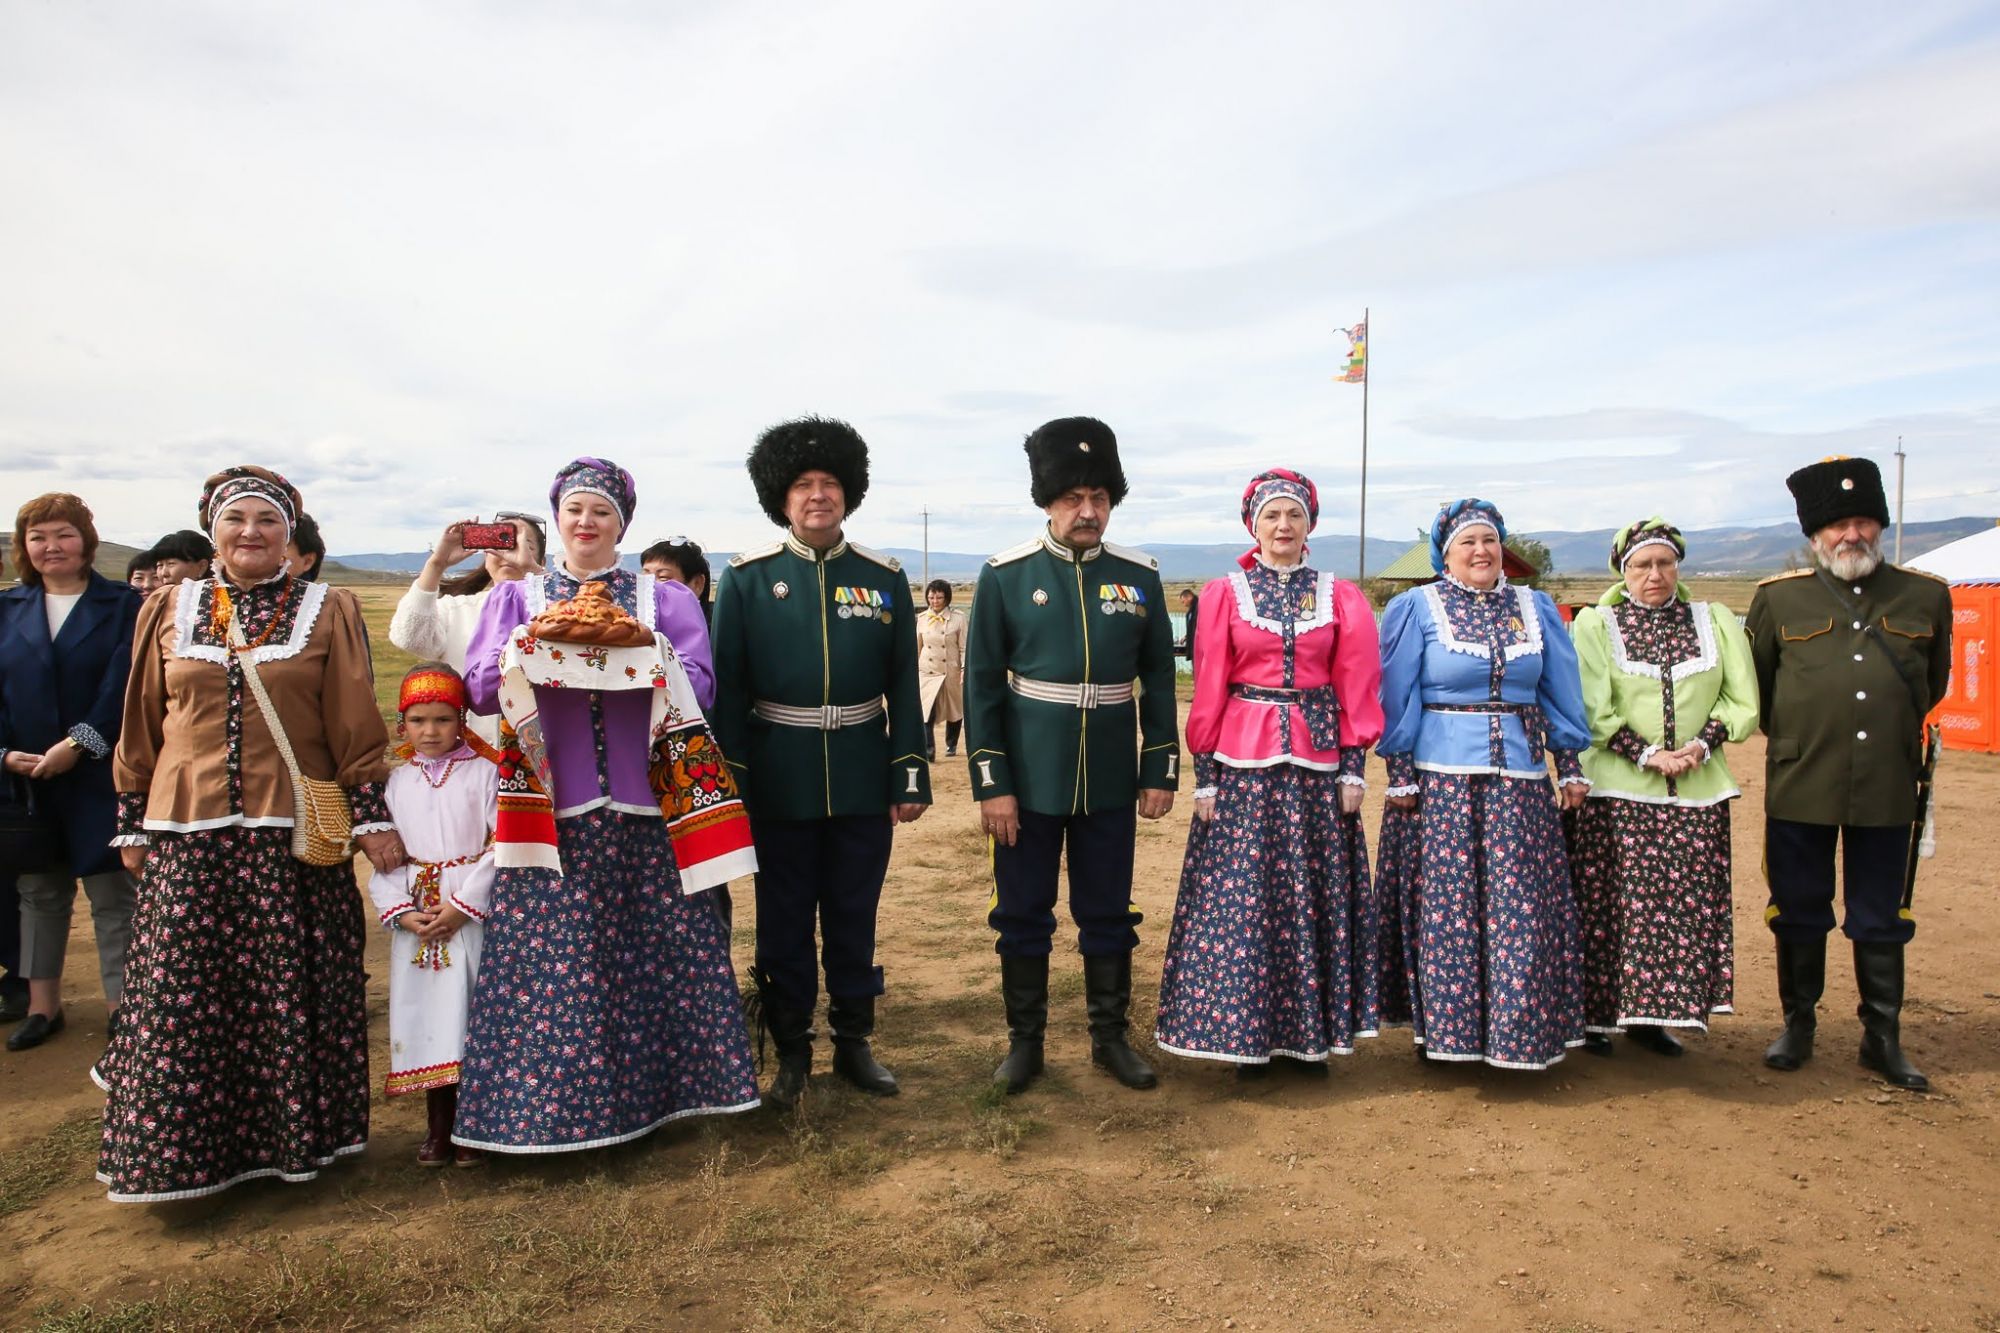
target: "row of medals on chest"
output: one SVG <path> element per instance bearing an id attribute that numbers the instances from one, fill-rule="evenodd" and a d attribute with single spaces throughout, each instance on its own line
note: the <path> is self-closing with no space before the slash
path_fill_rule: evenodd
<path id="1" fill-rule="evenodd" d="M 836 615 L 842 619 L 858 618 L 865 619 L 878 616 L 882 623 L 892 623 L 892 612 L 885 608 L 877 612 L 871 606 L 843 605 L 836 607 Z M 1129 612 L 1143 615 L 1145 607 L 1135 603 L 1107 600 L 1100 603 L 1100 610 L 1105 613 Z M 786 581 L 778 581 L 772 585 L 772 595 L 780 601 L 789 598 L 790 589 Z M 1038 588 L 1032 592 L 1031 599 L 1036 606 L 1048 605 L 1049 596 L 1046 590 Z"/>

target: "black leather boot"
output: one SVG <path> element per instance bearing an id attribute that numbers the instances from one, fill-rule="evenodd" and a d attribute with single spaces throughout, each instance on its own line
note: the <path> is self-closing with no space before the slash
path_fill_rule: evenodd
<path id="1" fill-rule="evenodd" d="M 1049 956 L 1019 957 L 1002 954 L 1002 991 L 1009 1031 L 1009 1052 L 994 1072 L 994 1081 L 1005 1085 L 1009 1095 L 1023 1091 L 1044 1069 L 1044 1040 L 1048 1010 Z"/>
<path id="2" fill-rule="evenodd" d="M 1110 1073 L 1128 1088 L 1147 1089 L 1157 1085 L 1157 1075 L 1129 1045 L 1126 1038 L 1131 987 L 1131 953 L 1113 955 L 1084 957 L 1086 999 L 1091 1039 L 1092 1062 Z"/>
<path id="3" fill-rule="evenodd" d="M 760 973 L 755 976 L 761 1003 L 760 1024 L 777 1049 L 779 1069 L 770 1087 L 763 1095 L 763 1101 L 779 1110 L 788 1111 L 794 1107 L 808 1084 L 812 1062 L 812 1014 L 810 1009 L 799 1009 L 789 1005 L 766 975 Z"/>
<path id="4" fill-rule="evenodd" d="M 1857 1013 L 1864 1027 L 1859 1062 L 1899 1088 L 1927 1092 L 1930 1081 L 1907 1060 L 1899 1045 L 1899 1017 L 1904 995 L 1904 945 L 1900 943 L 1853 943 L 1855 976 L 1860 997 Z"/>
<path id="5" fill-rule="evenodd" d="M 828 1017 L 834 1050 L 833 1067 L 836 1073 L 861 1090 L 880 1096 L 894 1096 L 900 1091 L 894 1075 L 873 1058 L 869 1039 L 874 1029 L 875 996 L 846 998 L 829 997 Z"/>
<path id="6" fill-rule="evenodd" d="M 1776 951 L 1779 991 L 1785 1022 L 1784 1032 L 1766 1049 L 1765 1064 L 1781 1071 L 1796 1071 L 1812 1057 L 1816 1022 L 1816 1006 L 1824 991 L 1826 942 L 1824 936 L 1805 942 L 1776 936 Z"/>

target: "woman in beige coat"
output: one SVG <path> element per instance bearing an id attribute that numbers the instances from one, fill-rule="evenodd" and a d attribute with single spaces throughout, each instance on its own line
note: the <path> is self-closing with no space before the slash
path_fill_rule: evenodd
<path id="1" fill-rule="evenodd" d="M 963 674 L 968 620 L 964 612 L 951 607 L 952 589 L 944 579 L 933 579 L 925 588 L 927 609 L 917 616 L 920 697 L 926 724 L 926 758 L 935 760 L 934 724 L 941 719 L 946 725 L 946 755 L 955 757 L 964 715 L 963 696 Z"/>

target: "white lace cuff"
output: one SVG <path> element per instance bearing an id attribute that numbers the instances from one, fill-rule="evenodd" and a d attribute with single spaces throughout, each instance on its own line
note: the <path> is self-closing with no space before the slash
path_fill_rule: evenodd
<path id="1" fill-rule="evenodd" d="M 1386 789 L 1385 795 L 1389 797 L 1397 797 L 1412 796 L 1420 794 L 1421 788 L 1419 782 L 1401 785 L 1393 785 Z"/>
<path id="2" fill-rule="evenodd" d="M 1593 788 L 1594 784 L 1588 778 L 1580 776 L 1563 778 L 1558 785 L 1564 787 L 1579 786 L 1587 790 Z"/>
<path id="3" fill-rule="evenodd" d="M 112 847 L 138 847 L 143 848 L 149 846 L 149 836 L 145 833 L 133 833 L 114 837 L 108 844 Z"/>
<path id="4" fill-rule="evenodd" d="M 1194 799 L 1199 800 L 1216 798 L 1219 792 L 1219 787 L 1200 787 L 1195 789 L 1192 794 Z"/>
<path id="5" fill-rule="evenodd" d="M 354 826 L 352 830 L 352 836 L 356 837 L 383 832 L 393 832 L 395 828 L 394 822 L 378 821 Z"/>
<path id="6" fill-rule="evenodd" d="M 1692 743 L 1700 747 L 1702 759 L 1704 765 L 1712 759 L 1712 749 L 1706 741 L 1697 736 Z"/>
<path id="7" fill-rule="evenodd" d="M 1643 769 L 1649 765 L 1651 759 L 1660 753 L 1662 747 L 1657 744 L 1649 744 L 1641 752 L 1635 762 L 1637 766 Z"/>
<path id="8" fill-rule="evenodd" d="M 1339 784 L 1359 787 L 1365 790 L 1368 784 L 1364 776 L 1346 774 L 1340 774 L 1337 779 Z"/>

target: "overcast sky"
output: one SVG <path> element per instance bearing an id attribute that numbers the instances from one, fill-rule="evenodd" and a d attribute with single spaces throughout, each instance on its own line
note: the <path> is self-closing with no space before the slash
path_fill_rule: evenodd
<path id="1" fill-rule="evenodd" d="M 741 462 L 761 427 L 807 411 L 850 419 L 871 443 L 874 482 L 849 534 L 873 545 L 916 545 L 927 505 L 935 549 L 995 550 L 1033 529 L 1020 438 L 1050 416 L 1096 414 L 1116 428 L 1132 491 L 1110 534 L 1127 542 L 1233 540 L 1239 490 L 1256 467 L 1286 463 L 1316 477 L 1332 530 L 1356 528 L 1362 389 L 1332 381 L 1347 349 L 1337 330 L 1373 307 L 1370 534 L 1405 537 L 1448 495 L 1485 494 L 1521 529 L 1611 527 L 1659 508 L 1684 526 L 1787 521 L 1786 472 L 1827 453 L 1910 454 L 1909 518 L 2000 513 L 2000 13 L 1985 3 L 1569 4 L 855 3 L 699 5 L 627 0 L 299 4 L 0 0 L 0 503 L 60 487 L 84 494 L 108 539 L 139 542 L 191 523 L 202 476 L 235 461 L 274 465 L 299 483 L 334 552 L 423 549 L 448 517 L 543 504 L 554 468 L 580 452 L 622 461 L 641 485 L 631 549 L 673 533 L 729 550 L 769 538 Z"/>

